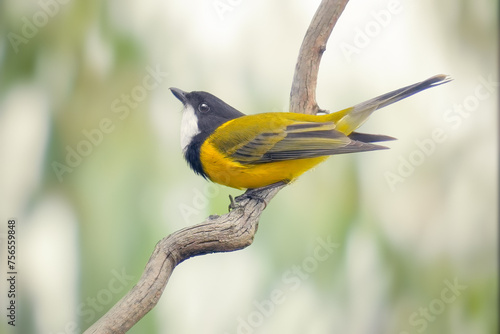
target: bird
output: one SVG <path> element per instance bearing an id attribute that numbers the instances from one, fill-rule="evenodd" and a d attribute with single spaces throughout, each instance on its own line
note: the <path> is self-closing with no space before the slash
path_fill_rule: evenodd
<path id="1" fill-rule="evenodd" d="M 354 131 L 362 125 L 373 112 L 424 90 L 449 82 L 451 78 L 447 75 L 439 74 L 417 83 L 398 89 L 336 112 L 314 115 L 286 112 L 269 112 L 246 115 L 212 94 L 202 91 L 187 92 L 171 86 L 170 91 L 183 105 L 180 133 L 182 153 L 190 168 L 197 174 L 216 183 L 238 189 L 255 189 L 294 181 L 305 172 L 334 155 L 379 150 L 389 148 L 375 143 L 396 139 L 390 136 L 361 133 Z"/>

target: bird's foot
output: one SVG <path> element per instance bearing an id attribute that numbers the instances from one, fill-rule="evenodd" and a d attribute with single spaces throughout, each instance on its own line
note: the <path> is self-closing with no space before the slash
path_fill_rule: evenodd
<path id="1" fill-rule="evenodd" d="M 262 190 L 271 189 L 277 187 L 287 183 L 282 182 L 278 182 L 259 188 L 257 188 L 247 189 L 247 191 L 241 195 L 234 198 L 230 195 L 229 196 L 230 200 L 229 211 L 230 211 L 239 207 L 240 205 L 239 203 L 246 199 L 253 199 L 263 203 L 264 205 L 264 210 L 267 206 L 267 203 L 263 197 L 260 194 Z"/>

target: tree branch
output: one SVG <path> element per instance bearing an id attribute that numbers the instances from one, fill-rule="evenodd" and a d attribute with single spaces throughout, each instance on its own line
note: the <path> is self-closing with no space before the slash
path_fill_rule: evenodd
<path id="1" fill-rule="evenodd" d="M 275 187 L 253 190 L 253 196 L 240 201 L 238 208 L 222 216 L 211 216 L 200 224 L 185 228 L 171 234 L 158 242 L 137 284 L 100 319 L 85 331 L 85 333 L 124 333 L 140 320 L 157 304 L 174 269 L 178 264 L 187 259 L 194 256 L 217 252 L 228 252 L 243 249 L 252 243 L 257 229 L 260 216 L 268 203 L 285 185 Z M 323 0 L 320 5 L 308 29 L 300 50 L 293 81 L 290 102 L 290 111 L 314 114 L 319 110 L 315 98 L 315 92 L 320 60 L 330 33 L 349 0 Z"/>
<path id="2" fill-rule="evenodd" d="M 158 242 L 152 254 L 138 283 L 100 319 L 84 333 L 123 333 L 128 330 L 156 305 L 175 267 L 184 260 L 194 256 L 217 252 L 228 252 L 238 250 L 249 246 L 252 242 L 257 229 L 260 216 L 267 204 L 285 184 L 270 189 L 266 188 L 255 194 L 263 199 L 265 203 L 258 199 L 245 199 L 240 203 L 238 208 L 222 216 L 211 216 L 201 223 L 175 232 Z"/>
<path id="3" fill-rule="evenodd" d="M 290 104 L 289 111 L 297 113 L 315 114 L 320 110 L 316 100 L 316 90 L 319 67 L 322 55 L 325 50 L 328 39 L 335 25 L 349 0 L 323 0 L 319 6 L 313 18 L 302 43 L 296 65 L 290 96 Z"/>

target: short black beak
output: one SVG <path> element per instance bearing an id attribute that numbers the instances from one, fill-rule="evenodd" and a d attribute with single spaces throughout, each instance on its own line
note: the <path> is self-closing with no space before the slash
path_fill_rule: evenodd
<path id="1" fill-rule="evenodd" d="M 170 89 L 174 96 L 181 101 L 184 105 L 187 103 L 186 92 L 182 91 L 182 90 L 177 88 L 171 87 Z"/>

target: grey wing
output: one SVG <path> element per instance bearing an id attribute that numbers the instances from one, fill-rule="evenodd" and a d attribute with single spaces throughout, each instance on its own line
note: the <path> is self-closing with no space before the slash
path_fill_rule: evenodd
<path id="1" fill-rule="evenodd" d="M 265 132 L 259 134 L 231 154 L 231 157 L 236 161 L 243 164 L 257 164 L 289 160 L 312 158 L 331 155 L 349 153 L 386 149 L 388 147 L 367 143 L 352 139 L 339 131 L 335 130 L 335 124 L 331 122 L 320 123 L 314 122 L 295 122 L 283 128 L 272 132 Z"/>

